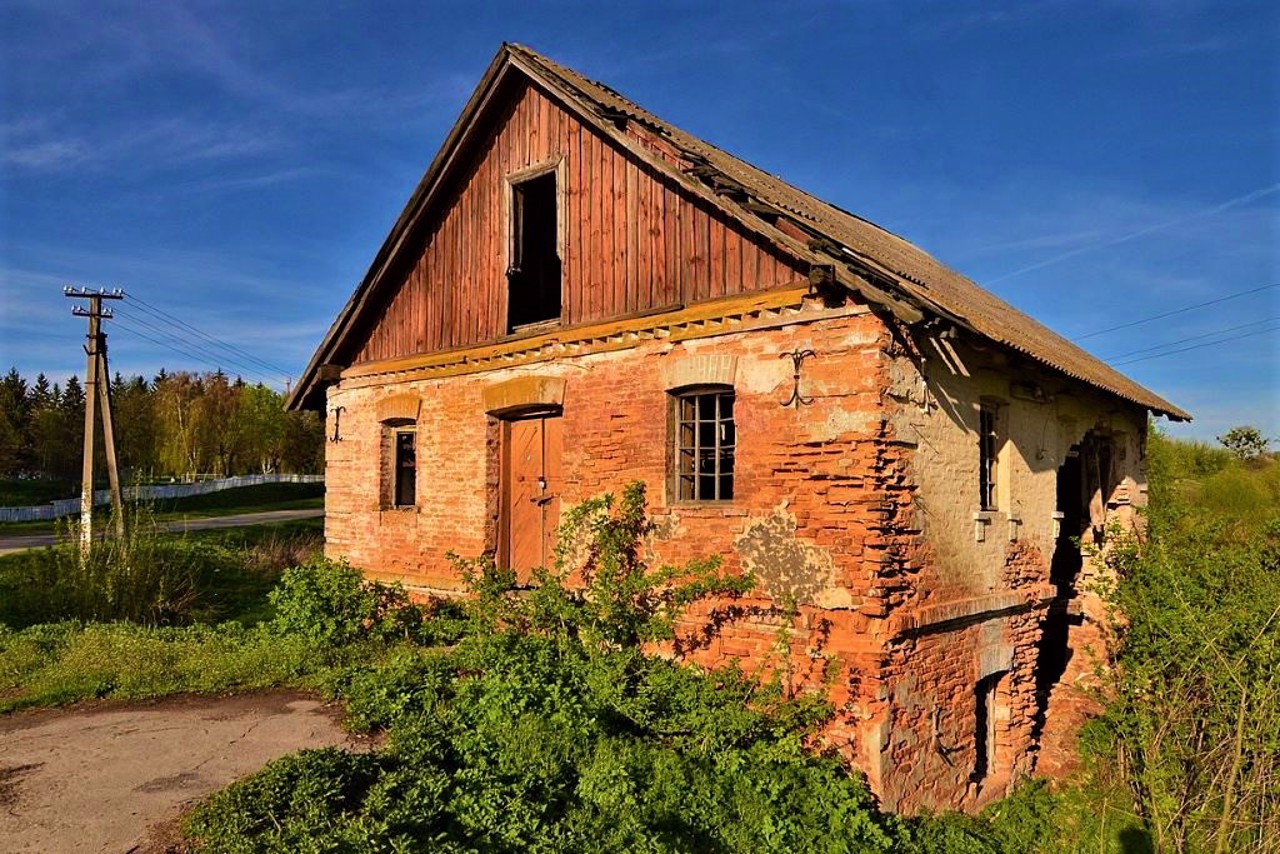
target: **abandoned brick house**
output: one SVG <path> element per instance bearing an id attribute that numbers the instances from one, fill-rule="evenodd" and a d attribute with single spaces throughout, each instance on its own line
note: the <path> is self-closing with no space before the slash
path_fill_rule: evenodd
<path id="1" fill-rule="evenodd" d="M 643 480 L 658 529 L 647 550 L 664 563 L 721 553 L 729 570 L 755 573 L 761 607 L 722 627 L 698 657 L 707 663 L 745 657 L 748 668 L 776 654 L 780 602 L 796 603 L 788 668 L 796 686 L 826 690 L 840 713 L 827 735 L 853 758 L 888 808 L 977 807 L 1031 771 L 1050 772 L 1068 757 L 1100 628 L 1100 608 L 1083 583 L 1094 569 L 1071 538 L 1095 541 L 1110 521 L 1128 522 L 1145 497 L 1143 458 L 1148 412 L 1185 420 L 1187 415 L 903 240 L 673 127 L 612 91 L 521 46 L 503 45 L 360 283 L 312 359 L 289 404 L 327 412 L 326 549 L 373 574 L 423 591 L 450 592 L 461 586 L 445 554 L 490 552 L 523 575 L 549 559 L 561 510 L 591 496 Z"/>

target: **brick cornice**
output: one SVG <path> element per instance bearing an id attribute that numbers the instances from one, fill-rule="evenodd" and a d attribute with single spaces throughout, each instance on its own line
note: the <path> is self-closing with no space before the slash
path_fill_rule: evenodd
<path id="1" fill-rule="evenodd" d="M 481 372 L 549 361 L 563 357 L 610 352 L 630 348 L 649 340 L 680 341 L 869 313 L 867 306 L 853 304 L 833 309 L 825 308 L 820 301 L 811 297 L 806 286 L 748 296 L 724 299 L 659 314 L 556 330 L 536 336 L 493 344 L 363 363 L 342 371 L 343 388 L 355 388 Z"/>

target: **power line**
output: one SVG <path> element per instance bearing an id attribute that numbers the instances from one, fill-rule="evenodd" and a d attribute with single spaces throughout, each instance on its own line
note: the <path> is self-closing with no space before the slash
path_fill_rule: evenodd
<path id="1" fill-rule="evenodd" d="M 269 378 L 269 375 L 263 374 L 261 370 L 240 360 L 231 357 L 225 354 L 215 352 L 197 341 L 193 341 L 172 332 L 168 329 L 157 325 L 146 318 L 130 313 L 124 314 L 131 322 L 143 325 L 187 350 L 189 355 L 192 352 L 200 354 L 200 361 L 221 366 L 226 364 L 251 376 Z"/>
<path id="2" fill-rule="evenodd" d="M 1239 330 L 1279 320 L 1280 316 L 1273 316 L 1266 318 L 1235 326 L 1203 333 L 1134 350 L 1103 358 L 1105 362 L 1162 349 L 1183 343 Z"/>
<path id="3" fill-rule="evenodd" d="M 194 360 L 198 363 L 214 367 L 220 371 L 223 365 L 205 353 L 199 353 L 178 344 L 172 343 L 153 336 L 132 325 L 132 320 L 137 320 L 137 317 L 127 321 L 118 316 L 113 320 L 131 334 L 186 357 Z M 264 375 L 254 372 L 250 376 L 257 376 L 260 380 L 265 379 L 269 382 L 278 382 Z"/>
<path id="4" fill-rule="evenodd" d="M 1270 289 L 1280 287 L 1280 283 L 1274 283 L 1238 292 L 1203 302 L 1106 328 L 1072 338 L 1071 341 L 1080 341 L 1100 335 L 1162 319 L 1199 308 L 1217 304 Z"/>
<path id="5" fill-rule="evenodd" d="M 1213 341 L 1165 352 L 1112 363 L 1112 367 L 1116 367 L 1152 359 L 1160 358 L 1185 352 L 1223 344 L 1231 343 L 1254 336 L 1276 332 L 1280 332 L 1280 326 L 1272 328 L 1259 330 L 1225 339 Z"/>
<path id="6" fill-rule="evenodd" d="M 134 302 L 151 316 L 168 325 L 178 326 L 196 335 L 225 352 L 228 362 L 240 358 L 247 360 L 274 374 L 287 374 L 286 370 L 205 332 L 182 320 L 136 297 L 130 295 Z"/>
<path id="7" fill-rule="evenodd" d="M 143 300 L 132 293 L 127 293 L 131 300 L 148 312 L 159 317 L 167 322 L 175 324 L 203 338 L 212 344 L 223 349 L 241 356 L 259 365 L 274 374 L 286 375 L 290 372 L 284 368 L 266 361 L 240 348 L 199 329 L 187 322 Z"/>

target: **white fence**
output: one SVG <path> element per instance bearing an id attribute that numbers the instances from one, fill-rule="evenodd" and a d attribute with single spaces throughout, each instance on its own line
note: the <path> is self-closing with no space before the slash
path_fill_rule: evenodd
<path id="1" fill-rule="evenodd" d="M 272 483 L 323 483 L 324 475 L 278 474 L 240 476 L 192 483 L 182 483 L 129 487 L 123 490 L 125 501 L 131 501 L 181 498 L 217 492 L 228 489 Z M 50 520 L 80 512 L 81 504 L 80 496 L 56 501 L 43 505 L 19 507 L 0 507 L 0 522 L 9 522 Z M 108 490 L 97 490 L 94 495 L 94 505 L 107 505 L 110 499 Z"/>

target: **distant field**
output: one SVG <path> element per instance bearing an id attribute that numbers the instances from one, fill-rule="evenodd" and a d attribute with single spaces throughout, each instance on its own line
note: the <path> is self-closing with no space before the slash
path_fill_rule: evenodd
<path id="1" fill-rule="evenodd" d="M 25 480 L 0 480 L 0 507 L 38 505 L 61 499 L 70 498 L 78 494 L 78 485 L 67 481 L 41 479 Z"/>
<path id="2" fill-rule="evenodd" d="M 274 483 L 230 489 L 198 496 L 152 502 L 150 506 L 159 520 L 188 517 L 210 517 L 277 510 L 323 508 L 324 483 Z M 52 533 L 59 524 L 66 525 L 71 517 L 62 520 L 0 523 L 0 535 Z M 96 508 L 99 519 L 105 519 L 107 507 Z"/>
<path id="3" fill-rule="evenodd" d="M 240 513 L 258 510 L 299 509 L 323 506 L 325 487 L 323 483 L 271 483 L 225 490 L 186 498 L 162 500 L 152 503 L 157 514 L 180 513 L 186 515 L 224 515 L 223 511 Z"/>

